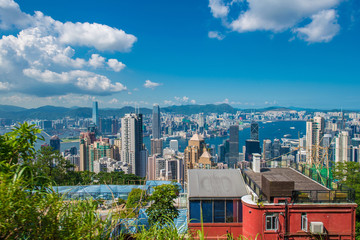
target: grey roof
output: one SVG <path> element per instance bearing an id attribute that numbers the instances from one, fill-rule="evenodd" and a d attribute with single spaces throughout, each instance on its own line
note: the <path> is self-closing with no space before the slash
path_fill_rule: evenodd
<path id="1" fill-rule="evenodd" d="M 188 197 L 191 198 L 240 198 L 243 196 L 248 194 L 244 180 L 240 170 L 232 169 L 191 169 L 188 173 Z"/>

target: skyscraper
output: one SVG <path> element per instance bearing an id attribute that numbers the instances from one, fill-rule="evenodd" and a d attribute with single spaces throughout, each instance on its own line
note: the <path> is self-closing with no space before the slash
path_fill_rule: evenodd
<path id="1" fill-rule="evenodd" d="M 245 160 L 248 161 L 252 161 L 253 155 L 255 153 L 261 154 L 260 143 L 258 140 L 254 140 L 250 139 L 248 140 L 246 140 L 246 145 Z"/>
<path id="2" fill-rule="evenodd" d="M 323 151 L 321 150 L 324 132 L 325 126 L 325 122 L 323 117 L 314 117 L 314 119 L 312 120 L 307 121 L 306 126 L 306 160 L 309 165 L 318 161 L 323 157 L 322 154 Z"/>
<path id="3" fill-rule="evenodd" d="M 229 130 L 230 134 L 229 145 L 229 160 L 228 164 L 229 168 L 233 168 L 238 162 L 239 160 L 239 129 L 238 125 L 232 125 Z"/>
<path id="4" fill-rule="evenodd" d="M 160 109 L 159 105 L 154 105 L 153 109 L 152 128 L 152 135 L 153 139 L 157 139 L 161 138 L 161 130 L 160 113 Z"/>
<path id="5" fill-rule="evenodd" d="M 157 154 L 162 155 L 163 145 L 163 140 L 161 139 L 151 139 L 151 155 Z"/>
<path id="6" fill-rule="evenodd" d="M 92 117 L 92 122 L 97 126 L 99 126 L 99 122 L 98 109 L 98 102 L 96 101 L 93 102 Z"/>
<path id="7" fill-rule="evenodd" d="M 349 161 L 349 146 L 348 148 L 349 142 L 349 133 L 346 131 L 341 131 L 335 140 L 335 161 L 336 163 L 341 162 L 345 162 Z"/>
<path id="8" fill-rule="evenodd" d="M 269 160 L 271 159 L 272 151 L 272 144 L 271 140 L 267 139 L 264 139 L 263 142 L 263 156 L 262 156 L 264 160 Z"/>
<path id="9" fill-rule="evenodd" d="M 250 139 L 255 140 L 259 140 L 259 125 L 256 121 L 252 121 L 251 124 L 251 132 Z"/>
<path id="10" fill-rule="evenodd" d="M 51 146 L 53 151 L 59 151 L 60 153 L 60 138 L 56 135 L 55 135 L 51 137 L 50 142 L 50 146 Z"/>
<path id="11" fill-rule="evenodd" d="M 145 163 L 140 162 L 146 160 L 141 157 L 141 152 L 143 149 L 143 141 L 142 118 L 142 114 L 136 114 L 126 114 L 121 120 L 121 135 L 122 139 L 121 144 L 122 144 L 121 149 L 121 161 L 125 162 L 130 165 L 131 169 L 130 173 L 140 176 L 143 172 L 143 165 L 147 166 L 145 161 Z"/>

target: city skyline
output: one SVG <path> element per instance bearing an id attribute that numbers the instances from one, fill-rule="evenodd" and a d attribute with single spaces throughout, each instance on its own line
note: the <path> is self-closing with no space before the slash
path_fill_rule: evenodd
<path id="1" fill-rule="evenodd" d="M 196 2 L 184 1 L 177 3 L 162 1 L 136 3 L 132 1 L 84 2 L 55 1 L 49 2 L 38 0 L 29 2 L 7 0 L 0 3 L 0 29 L 2 36 L 0 40 L 0 95 L 0 104 L 21 106 L 29 108 L 46 105 L 65 106 L 91 106 L 92 101 L 97 100 L 102 108 L 110 107 L 114 108 L 137 104 L 149 108 L 156 103 L 161 106 L 191 104 L 227 103 L 237 108 L 259 108 L 269 106 L 288 106 L 330 109 L 357 109 L 360 102 L 356 92 L 360 85 L 357 66 L 359 51 L 359 3 L 355 1 L 323 0 L 314 5 L 311 1 L 277 1 L 277 8 L 274 1 L 229 1 L 215 0 Z"/>

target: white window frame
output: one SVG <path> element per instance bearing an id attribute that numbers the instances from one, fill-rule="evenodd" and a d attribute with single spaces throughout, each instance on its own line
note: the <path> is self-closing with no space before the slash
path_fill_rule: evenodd
<path id="1" fill-rule="evenodd" d="M 307 215 L 306 213 L 302 213 L 301 216 L 301 230 L 307 232 L 308 230 L 308 220 Z"/>
<path id="2" fill-rule="evenodd" d="M 279 220 L 278 213 L 269 213 L 265 215 L 265 230 L 268 231 L 277 231 L 278 229 L 279 224 Z M 268 228 L 267 223 L 268 219 L 270 219 L 271 226 L 272 227 Z"/>

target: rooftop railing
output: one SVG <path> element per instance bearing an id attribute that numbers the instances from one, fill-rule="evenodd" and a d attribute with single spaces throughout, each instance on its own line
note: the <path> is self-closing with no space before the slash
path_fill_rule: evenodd
<path id="1" fill-rule="evenodd" d="M 346 190 L 301 190 L 293 191 L 292 194 L 292 201 L 295 203 L 350 203 L 354 202 L 355 198 L 355 191 L 352 189 L 348 189 Z"/>

